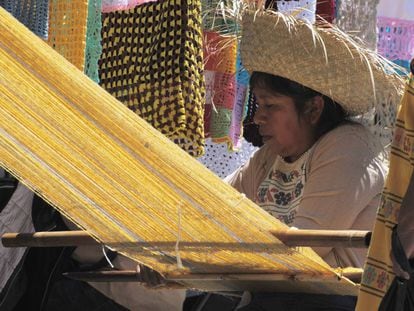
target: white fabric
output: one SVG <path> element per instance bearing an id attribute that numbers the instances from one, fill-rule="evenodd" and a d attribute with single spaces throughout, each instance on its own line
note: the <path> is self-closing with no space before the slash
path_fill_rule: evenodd
<path id="1" fill-rule="evenodd" d="M 237 151 L 229 151 L 226 143 L 218 144 L 211 141 L 212 140 L 207 138 L 205 148 L 205 153 L 202 157 L 198 158 L 200 162 L 217 175 L 222 178 L 226 177 L 233 172 L 250 158 L 251 154 L 258 149 L 243 139 L 241 141 L 241 148 Z"/>
<path id="2" fill-rule="evenodd" d="M 15 232 L 21 232 L 30 233 L 34 231 L 31 214 L 32 203 L 34 197 L 33 192 L 20 183 L 19 183 L 11 198 L 3 210 L 0 214 L 0 234 Z M 18 248 L 5 248 L 0 243 L 0 292 L 2 291 L 10 277 L 25 253 L 26 249 L 22 247 Z"/>
<path id="3" fill-rule="evenodd" d="M 316 0 L 297 0 L 295 1 L 276 1 L 277 5 L 278 11 L 287 14 L 292 14 L 296 18 L 309 21 L 310 23 L 314 23 L 315 21 L 316 4 Z"/>

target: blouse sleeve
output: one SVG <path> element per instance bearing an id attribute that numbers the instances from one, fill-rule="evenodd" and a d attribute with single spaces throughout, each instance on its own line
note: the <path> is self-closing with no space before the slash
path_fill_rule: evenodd
<path id="1" fill-rule="evenodd" d="M 344 126 L 344 130 L 339 128 L 328 134 L 317 143 L 310 161 L 307 179 L 301 203 L 292 226 L 303 229 L 331 229 L 340 230 L 350 229 L 358 216 L 366 209 L 374 198 L 378 199 L 384 184 L 385 167 L 381 160 L 381 149 L 378 145 L 376 148 L 372 142 L 375 138 L 361 126 Z M 330 249 L 317 251 L 321 255 L 328 253 Z"/>

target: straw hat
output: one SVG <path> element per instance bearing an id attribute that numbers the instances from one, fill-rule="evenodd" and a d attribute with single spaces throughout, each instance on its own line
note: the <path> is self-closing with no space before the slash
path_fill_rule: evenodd
<path id="1" fill-rule="evenodd" d="M 280 13 L 268 10 L 251 11 L 246 9 L 242 16 L 241 58 L 244 66 L 250 73 L 256 71 L 268 73 L 284 77 L 297 82 L 330 97 L 341 105 L 352 116 L 363 114 L 384 104 L 384 100 L 397 104 L 403 92 L 404 84 L 403 80 L 395 73 L 394 66 L 376 53 L 362 47 L 346 34 L 335 27 L 318 27 L 311 24 Z"/>

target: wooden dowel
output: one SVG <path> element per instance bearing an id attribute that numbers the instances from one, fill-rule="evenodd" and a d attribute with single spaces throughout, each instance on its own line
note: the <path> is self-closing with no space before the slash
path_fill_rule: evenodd
<path id="1" fill-rule="evenodd" d="M 355 248 L 365 248 L 369 246 L 371 235 L 371 231 L 343 230 L 317 230 L 291 229 L 289 230 L 272 232 L 272 234 L 288 246 L 330 247 Z"/>
<path id="2" fill-rule="evenodd" d="M 166 281 L 166 287 L 180 288 L 184 287 L 175 281 L 212 281 L 235 280 L 254 281 L 252 280 L 260 281 L 281 280 L 289 278 L 286 276 L 267 274 L 233 274 L 229 275 L 223 274 L 189 274 L 182 278 L 178 277 Z M 98 271 L 76 272 L 69 272 L 62 274 L 65 276 L 72 279 L 89 282 L 142 282 L 142 279 L 137 271 L 131 270 L 113 270 L 109 271 Z M 345 268 L 341 275 L 357 283 L 360 282 L 363 270 L 352 268 L 350 272 Z"/>
<path id="3" fill-rule="evenodd" d="M 285 231 L 272 232 L 273 235 L 279 239 L 285 244 L 292 247 L 297 246 L 322 247 L 342 247 L 365 248 L 369 245 L 371 232 L 367 231 L 356 231 L 314 230 L 287 230 Z M 83 231 L 62 231 L 58 232 L 15 233 L 7 233 L 2 236 L 2 242 L 5 247 L 51 247 L 74 246 L 95 245 L 99 244 L 93 238 Z M 167 247 L 175 247 L 175 242 L 146 242 L 142 243 L 132 243 L 128 246 L 147 247 L 152 246 Z M 195 247 L 197 246 L 202 247 L 202 243 L 192 242 L 181 242 L 182 246 Z M 113 247 L 118 243 L 123 245 L 123 241 L 113 243 Z M 226 248 L 226 242 L 221 246 Z M 252 245 L 252 248 L 257 247 Z"/>

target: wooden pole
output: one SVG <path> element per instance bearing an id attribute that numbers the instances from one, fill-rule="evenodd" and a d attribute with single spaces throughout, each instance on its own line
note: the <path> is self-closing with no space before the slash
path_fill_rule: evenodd
<path id="1" fill-rule="evenodd" d="M 69 272 L 62 274 L 66 277 L 77 280 L 91 282 L 143 282 L 142 278 L 137 271 L 131 270 L 111 270 L 107 271 L 97 271 L 75 272 Z M 186 276 L 168 279 L 165 285 L 170 288 L 183 288 L 183 286 L 176 282 L 184 282 L 189 280 L 194 281 L 203 281 L 207 280 L 212 281 L 235 280 L 235 279 L 248 281 L 257 280 L 279 280 L 284 277 L 280 275 L 264 274 L 239 274 L 235 275 L 217 274 L 190 274 Z M 340 274 L 356 283 L 360 283 L 363 270 L 353 268 L 349 270 L 346 269 Z"/>
<path id="2" fill-rule="evenodd" d="M 272 232 L 273 235 L 287 245 L 293 247 L 298 246 L 321 247 L 341 247 L 364 248 L 368 247 L 370 240 L 371 232 L 367 231 L 349 231 L 345 230 L 341 231 L 329 230 L 297 230 L 292 229 L 284 231 Z M 5 247 L 52 247 L 75 246 L 96 245 L 99 243 L 84 231 L 57 231 L 55 232 L 16 233 L 7 233 L 2 236 L 2 242 Z M 142 243 L 135 243 L 135 245 L 145 247 L 153 245 L 158 245 L 167 246 L 168 243 L 174 247 L 175 243 L 148 242 Z M 191 241 L 185 244 L 191 245 Z M 122 245 L 122 240 L 118 242 Z M 116 242 L 112 245 L 116 246 Z"/>
<path id="3" fill-rule="evenodd" d="M 343 230 L 320 230 L 288 229 L 290 230 L 272 232 L 272 234 L 288 246 L 330 247 L 353 248 L 368 248 L 371 238 L 371 231 Z"/>

